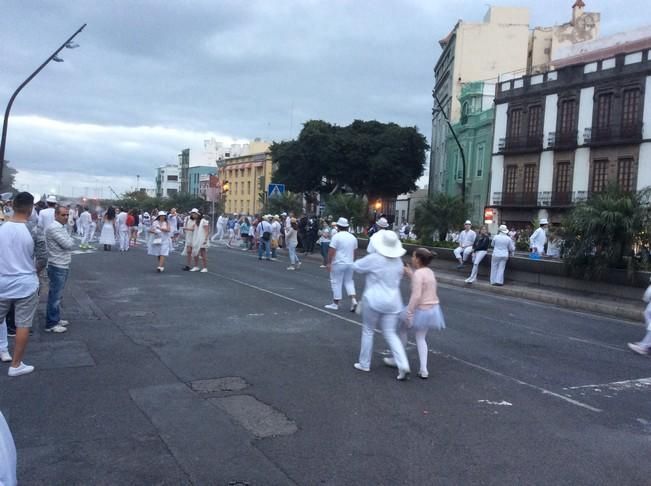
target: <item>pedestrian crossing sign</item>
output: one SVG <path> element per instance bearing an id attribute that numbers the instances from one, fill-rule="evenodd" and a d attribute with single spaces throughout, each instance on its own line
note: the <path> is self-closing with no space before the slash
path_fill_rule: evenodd
<path id="1" fill-rule="evenodd" d="M 285 185 L 283 184 L 276 184 L 272 183 L 268 185 L 268 193 L 269 197 L 273 197 L 280 196 L 281 194 L 285 192 Z"/>

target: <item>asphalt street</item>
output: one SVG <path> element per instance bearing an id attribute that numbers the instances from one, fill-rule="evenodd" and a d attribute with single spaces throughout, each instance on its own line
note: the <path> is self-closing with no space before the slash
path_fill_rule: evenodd
<path id="1" fill-rule="evenodd" d="M 627 351 L 626 342 L 641 338 L 645 328 L 637 324 L 462 288 L 442 286 L 439 292 L 448 329 L 429 335 L 430 379 L 396 382 L 396 371 L 381 364 L 387 347 L 378 333 L 371 373 L 353 370 L 359 349 L 360 317 L 344 309 L 333 312 L 322 308 L 330 299 L 328 275 L 314 260 L 306 261 L 300 271 L 286 271 L 286 257 L 277 262 L 260 261 L 251 253 L 220 247 L 209 249 L 209 274 L 182 272 L 182 256 L 173 254 L 163 275 L 155 272 L 156 262 L 140 247 L 126 253 L 98 251 L 75 255 L 64 304 L 64 317 L 72 321 L 68 334 L 52 335 L 38 330 L 29 345 L 25 361 L 38 367 L 34 374 L 11 379 L 0 369 L 0 408 L 7 418 L 18 447 L 20 484 L 207 484 L 296 485 L 581 484 L 648 484 L 651 480 L 651 360 Z M 407 349 L 414 372 L 418 365 L 414 346 Z M 361 295 L 363 279 L 356 281 Z"/>

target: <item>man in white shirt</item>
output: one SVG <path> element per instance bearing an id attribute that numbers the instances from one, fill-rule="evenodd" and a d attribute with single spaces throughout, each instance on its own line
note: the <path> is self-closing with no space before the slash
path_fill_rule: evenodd
<path id="1" fill-rule="evenodd" d="M 349 225 L 347 218 L 340 217 L 337 222 L 337 227 L 338 231 L 331 239 L 329 248 L 327 269 L 330 274 L 330 278 L 333 295 L 333 303 L 324 306 L 326 309 L 335 310 L 339 310 L 339 303 L 342 298 L 342 284 L 345 288 L 347 293 L 351 298 L 351 312 L 354 312 L 357 306 L 356 293 L 353 278 L 353 265 L 356 251 L 358 247 L 358 243 L 357 238 L 348 231 Z"/>
<path id="2" fill-rule="evenodd" d="M 71 258 L 71 252 L 75 244 L 73 239 L 68 234 L 65 227 L 69 213 L 67 208 L 59 206 L 55 213 L 55 222 L 51 224 L 46 233 L 46 241 L 48 253 L 48 265 L 47 269 L 49 284 L 48 300 L 46 314 L 45 332 L 63 333 L 67 331 L 68 321 L 60 319 L 62 294 L 68 277 Z"/>
<path id="3" fill-rule="evenodd" d="M 465 262 L 472 252 L 474 242 L 476 238 L 476 233 L 471 228 L 472 225 L 470 219 L 464 222 L 464 230 L 460 232 L 457 238 L 458 247 L 454 250 L 454 254 L 459 263 L 457 269 L 463 268 Z"/>
<path id="4" fill-rule="evenodd" d="M 54 221 L 54 214 L 57 201 L 55 196 L 47 196 L 46 202 L 48 207 L 40 211 L 38 218 L 38 227 L 41 231 L 45 232 L 51 223 L 52 224 Z"/>
<path id="5" fill-rule="evenodd" d="M 121 252 L 128 251 L 129 247 L 129 229 L 127 223 L 128 214 L 123 208 L 119 208 L 119 213 L 116 217 L 116 224 L 118 229 L 119 243 L 119 247 Z"/>
<path id="6" fill-rule="evenodd" d="M 91 229 L 92 217 L 87 207 L 83 207 L 83 211 L 80 215 L 78 220 L 78 224 L 81 229 L 82 240 L 79 246 L 82 249 L 86 249 L 90 248 L 89 242 L 91 237 Z"/>
<path id="7" fill-rule="evenodd" d="M 13 200 L 14 215 L 11 221 L 5 222 L 0 228 L 0 246 L 3 250 L 0 254 L 0 322 L 4 321 L 12 305 L 15 309 L 15 319 L 16 331 L 14 355 L 7 374 L 11 377 L 32 373 L 34 366 L 25 365 L 22 360 L 29 338 L 29 333 L 37 307 L 39 283 L 35 261 L 35 242 L 26 224 L 31 214 L 34 201 L 33 196 L 26 192 L 20 192 Z M 45 262 L 39 262 L 40 267 Z"/>
<path id="8" fill-rule="evenodd" d="M 258 239 L 258 256 L 259 260 L 263 260 L 262 259 L 263 250 L 265 253 L 265 260 L 271 260 L 271 243 L 272 225 L 270 221 L 272 215 L 265 215 L 262 219 L 257 226 L 256 231 L 256 235 Z"/>
<path id="9" fill-rule="evenodd" d="M 534 232 L 530 238 L 530 251 L 539 255 L 542 256 L 545 254 L 545 245 L 547 242 L 547 238 L 546 231 L 548 224 L 548 220 L 543 217 L 540 221 L 540 226 Z"/>

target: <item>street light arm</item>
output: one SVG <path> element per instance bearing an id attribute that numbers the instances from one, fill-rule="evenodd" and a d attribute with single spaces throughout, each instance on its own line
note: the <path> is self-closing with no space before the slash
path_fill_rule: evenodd
<path id="1" fill-rule="evenodd" d="M 5 157 L 6 136 L 8 127 L 8 120 L 11 108 L 15 99 L 20 92 L 48 63 L 54 59 L 57 55 L 62 50 L 85 28 L 87 24 L 84 24 L 71 36 L 55 51 L 18 87 L 12 95 L 5 110 L 2 133 L 0 141 L 0 184 L 2 180 Z"/>

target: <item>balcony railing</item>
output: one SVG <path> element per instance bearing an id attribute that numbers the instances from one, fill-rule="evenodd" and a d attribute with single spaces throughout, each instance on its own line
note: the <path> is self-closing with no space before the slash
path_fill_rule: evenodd
<path id="1" fill-rule="evenodd" d="M 549 132 L 548 137 L 548 147 L 556 149 L 572 149 L 576 147 L 577 143 L 577 129 L 572 131 L 562 132 Z"/>
<path id="2" fill-rule="evenodd" d="M 585 129 L 584 136 L 584 142 L 587 144 L 602 144 L 615 143 L 638 142 L 642 140 L 642 122 L 631 123 L 633 124 L 619 125 L 621 124 L 602 126 L 594 126 Z"/>
<path id="3" fill-rule="evenodd" d="M 513 153 L 533 151 L 533 152 L 542 150 L 542 133 L 534 136 L 516 136 L 518 137 L 511 136 L 504 138 L 500 138 L 498 147 L 500 153 Z"/>
<path id="4" fill-rule="evenodd" d="M 575 191 L 557 192 L 546 191 L 542 192 L 493 192 L 493 205 L 499 207 L 567 207 L 581 201 L 585 201 L 588 197 L 587 191 Z"/>

